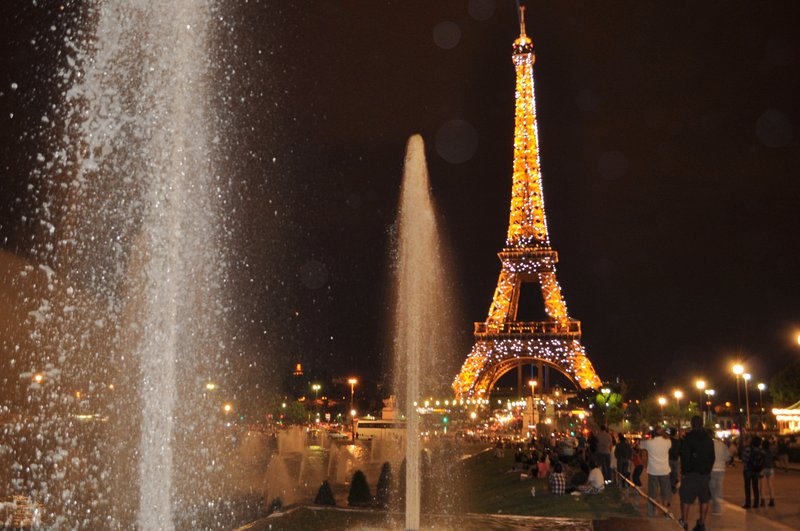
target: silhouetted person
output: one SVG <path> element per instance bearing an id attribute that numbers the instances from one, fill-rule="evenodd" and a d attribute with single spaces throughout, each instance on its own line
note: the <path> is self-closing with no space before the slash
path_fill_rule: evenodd
<path id="1" fill-rule="evenodd" d="M 743 474 L 745 490 L 745 503 L 742 508 L 748 509 L 752 507 L 757 508 L 760 502 L 759 485 L 759 479 L 763 470 L 765 461 L 761 447 L 761 438 L 757 436 L 752 436 L 749 446 L 744 446 L 742 450 L 741 457 L 743 464 Z M 753 495 L 751 506 L 751 490 Z"/>
<path id="2" fill-rule="evenodd" d="M 680 458 L 681 476 L 679 497 L 681 502 L 681 523 L 685 529 L 689 529 L 687 523 L 690 505 L 699 498 L 699 517 L 693 531 L 705 531 L 705 521 L 708 511 L 708 506 L 711 496 L 709 485 L 711 472 L 714 464 L 715 457 L 713 440 L 703 428 L 703 422 L 701 417 L 694 415 L 691 420 L 692 431 L 685 435 L 680 445 Z"/>

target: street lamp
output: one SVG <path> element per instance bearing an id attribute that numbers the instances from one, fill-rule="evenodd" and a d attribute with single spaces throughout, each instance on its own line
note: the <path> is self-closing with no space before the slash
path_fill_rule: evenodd
<path id="1" fill-rule="evenodd" d="M 662 423 L 663 423 L 664 414 L 663 410 L 664 406 L 667 402 L 666 398 L 662 396 L 663 397 L 658 397 L 658 402 L 660 406 Z"/>
<path id="2" fill-rule="evenodd" d="M 348 382 L 351 388 L 350 404 L 351 416 L 351 421 L 352 433 L 353 441 L 355 441 L 355 419 L 354 398 L 354 388 L 358 381 L 356 378 L 349 378 Z"/>
<path id="3" fill-rule="evenodd" d="M 678 426 L 680 429 L 681 417 L 680 401 L 683 396 L 683 392 L 681 390 L 677 389 L 673 393 L 677 403 L 678 417 L 678 422 L 679 426 Z"/>
<path id="4" fill-rule="evenodd" d="M 707 389 L 705 390 L 706 398 L 706 404 L 708 412 L 709 420 L 713 420 L 712 409 L 712 404 L 711 399 L 715 394 L 715 390 L 713 389 Z"/>
<path id="5" fill-rule="evenodd" d="M 737 394 L 737 423 L 739 428 L 741 429 L 741 398 L 740 383 L 739 378 L 744 372 L 744 367 L 740 364 L 733 364 L 732 371 L 735 376 L 736 380 Z"/>
<path id="6" fill-rule="evenodd" d="M 763 402 L 763 392 L 766 388 L 766 385 L 763 383 L 757 383 L 757 387 L 759 391 L 759 409 L 760 407 L 759 417 L 760 423 L 763 423 L 763 415 L 764 411 Z"/>
<path id="7" fill-rule="evenodd" d="M 750 419 L 749 400 L 748 387 L 748 383 L 751 378 L 751 376 L 748 372 L 741 375 L 745 382 L 744 386 L 745 388 L 746 413 L 746 425 L 747 429 L 750 429 Z"/>
<path id="8" fill-rule="evenodd" d="M 531 389 L 531 400 L 532 398 L 531 407 L 531 416 L 532 424 L 536 425 L 537 421 L 537 410 L 535 400 L 535 391 L 537 384 L 537 380 L 530 380 L 529 385 Z"/>
<path id="9" fill-rule="evenodd" d="M 229 414 L 232 410 L 233 408 L 232 404 L 228 403 L 225 403 L 223 406 L 223 410 L 225 414 Z"/>
<path id="10" fill-rule="evenodd" d="M 316 409 L 318 414 L 319 414 L 318 393 L 321 387 L 320 384 L 312 384 L 312 389 L 315 393 L 315 409 Z"/>
<path id="11" fill-rule="evenodd" d="M 706 418 L 705 410 L 703 407 L 702 401 L 703 396 L 703 392 L 706 386 L 706 382 L 702 379 L 698 379 L 695 383 L 698 393 L 699 400 L 698 401 L 698 406 L 700 409 L 704 424 L 705 424 L 705 416 Z"/>

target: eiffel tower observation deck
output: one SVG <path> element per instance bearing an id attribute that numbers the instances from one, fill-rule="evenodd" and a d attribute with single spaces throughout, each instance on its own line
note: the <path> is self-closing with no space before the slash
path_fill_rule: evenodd
<path id="1" fill-rule="evenodd" d="M 475 323 L 475 344 L 452 385 L 457 399 L 486 399 L 499 378 L 511 370 L 526 365 L 550 366 L 564 375 L 579 389 L 598 388 L 601 383 L 581 343 L 581 321 L 570 318 L 556 275 L 557 252 L 551 248 L 545 211 L 538 143 L 533 70 L 535 55 L 532 41 L 525 33 L 524 8 L 520 8 L 520 34 L 513 44 L 513 61 L 516 73 L 515 123 L 512 194 L 506 245 L 500 253 L 501 271 L 486 321 Z M 523 284 L 539 284 L 546 318 L 540 321 L 518 321 L 517 316 Z"/>

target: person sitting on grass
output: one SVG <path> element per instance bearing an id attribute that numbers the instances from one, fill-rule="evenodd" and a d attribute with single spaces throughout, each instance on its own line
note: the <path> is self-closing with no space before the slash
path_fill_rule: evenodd
<path id="1" fill-rule="evenodd" d="M 543 456 L 539 462 L 537 466 L 537 478 L 545 478 L 548 476 L 550 468 L 550 464 L 547 458 Z"/>
<path id="2" fill-rule="evenodd" d="M 599 465 L 592 460 L 589 465 L 590 469 L 589 475 L 587 481 L 584 485 L 578 486 L 580 491 L 587 494 L 596 494 L 601 492 L 604 490 L 605 482 L 602 471 Z"/>
<path id="3" fill-rule="evenodd" d="M 561 463 L 555 465 L 553 471 L 550 475 L 548 482 L 549 482 L 549 488 L 552 495 L 560 496 L 565 494 L 566 484 L 566 478 Z"/>
<path id="4" fill-rule="evenodd" d="M 589 472 L 590 472 L 588 465 L 584 460 L 580 459 L 576 464 L 577 470 L 573 473 L 569 479 L 569 486 L 567 487 L 566 492 L 571 492 L 577 490 L 588 481 Z"/>
<path id="5" fill-rule="evenodd" d="M 523 454 L 521 446 L 518 446 L 515 451 L 514 460 L 514 470 L 521 470 L 525 468 L 524 463 Z"/>

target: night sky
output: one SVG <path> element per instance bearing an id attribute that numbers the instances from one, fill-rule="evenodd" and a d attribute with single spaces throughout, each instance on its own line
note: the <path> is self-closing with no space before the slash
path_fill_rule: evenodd
<path id="1" fill-rule="evenodd" d="M 535 78 L 546 210 L 552 246 L 559 252 L 559 279 L 571 316 L 582 321 L 584 345 L 601 378 L 686 384 L 702 374 L 717 388 L 733 387 L 729 364 L 742 359 L 759 381 L 800 356 L 795 334 L 800 328 L 797 234 L 800 202 L 798 128 L 800 121 L 800 5 L 796 2 L 527 2 L 528 30 L 537 51 Z M 388 366 L 392 227 L 396 213 L 405 142 L 413 132 L 424 136 L 433 191 L 453 255 L 452 282 L 441 295 L 450 298 L 460 320 L 450 363 L 457 368 L 469 352 L 473 321 L 484 321 L 501 266 L 496 254 L 504 245 L 511 185 L 514 85 L 511 45 L 519 29 L 513 0 L 252 1 L 225 2 L 226 23 L 217 36 L 222 109 L 228 115 L 229 175 L 234 185 L 236 213 L 230 213 L 227 254 L 236 297 L 235 320 L 243 361 L 262 356 L 278 371 L 296 360 L 337 374 L 379 379 Z M 47 78 L 55 62 L 60 19 L 54 7 L 3 1 L 0 19 L 0 245 L 26 257 L 30 234 L 20 217 L 32 208 L 25 192 L 37 137 L 27 137 L 53 94 Z"/>

